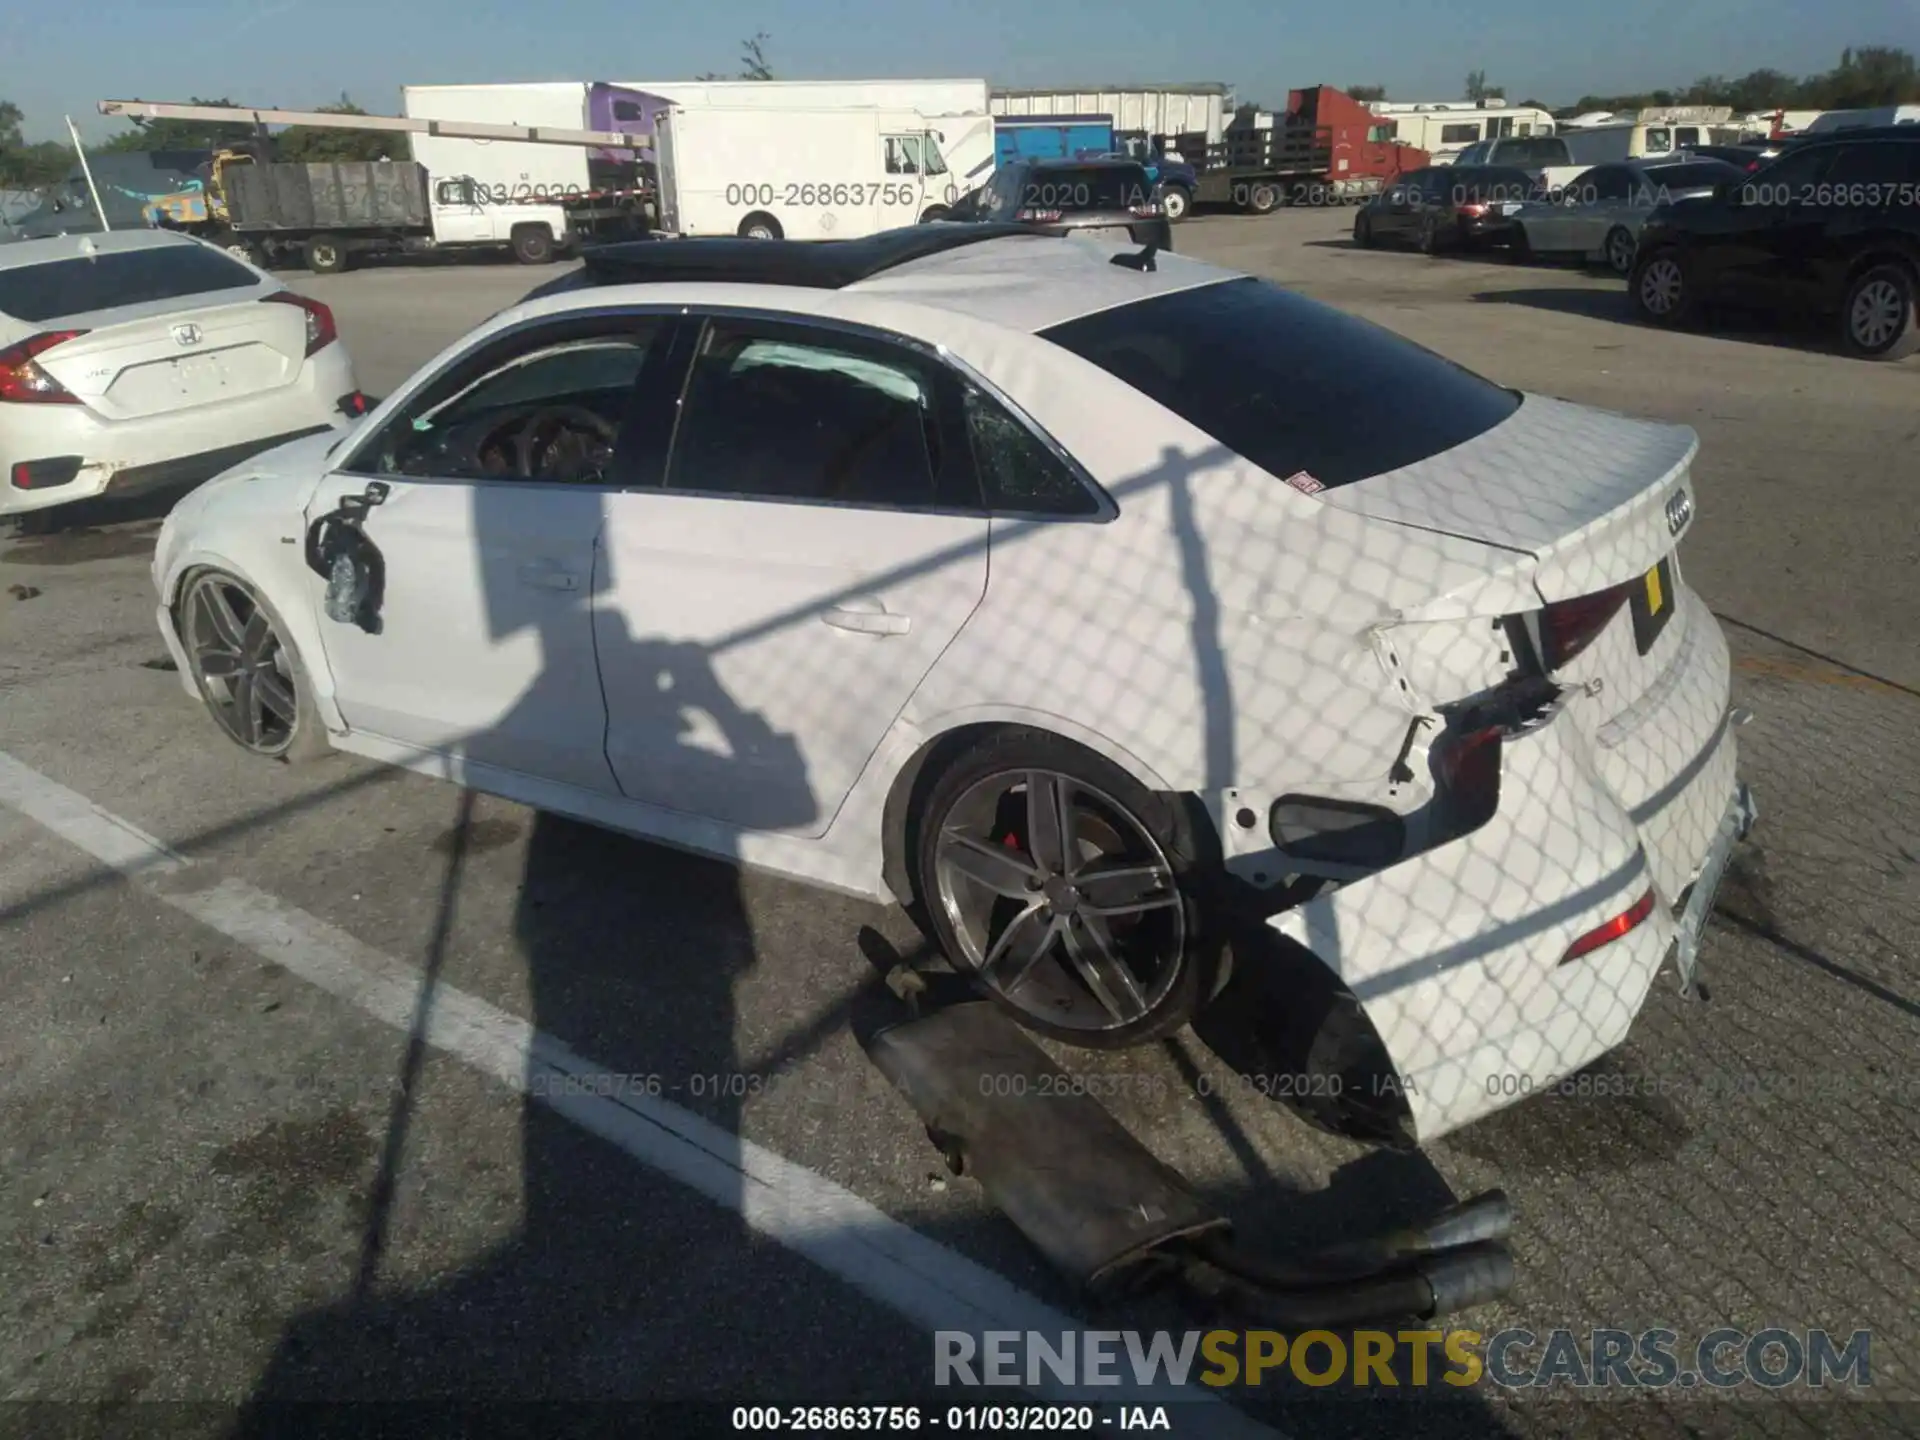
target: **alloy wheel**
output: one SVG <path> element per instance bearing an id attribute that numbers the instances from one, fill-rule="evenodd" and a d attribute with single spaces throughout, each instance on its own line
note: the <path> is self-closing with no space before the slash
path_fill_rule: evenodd
<path id="1" fill-rule="evenodd" d="M 1674 313 L 1680 303 L 1683 281 L 1679 266 L 1672 258 L 1663 257 L 1650 262 L 1640 278 L 1639 299 L 1649 314 L 1664 316 Z"/>
<path id="2" fill-rule="evenodd" d="M 1635 252 L 1635 241 L 1625 230 L 1616 230 L 1608 237 L 1607 248 L 1607 257 L 1610 268 L 1617 274 L 1624 275 L 1631 270 Z"/>
<path id="3" fill-rule="evenodd" d="M 1188 937 L 1186 911 L 1172 866 L 1146 825 L 1112 797 L 1068 775 L 1052 770 L 1023 770 L 989 775 L 968 788 L 945 813 L 935 845 L 934 870 L 939 899 L 969 966 L 981 982 L 1016 1009 L 1054 1027 L 1085 1032 L 1111 1031 L 1138 1021 L 1163 1001 L 1181 976 Z"/>
<path id="4" fill-rule="evenodd" d="M 229 576 L 209 575 L 195 584 L 185 606 L 183 637 L 197 683 L 217 722 L 237 743 L 258 754 L 272 758 L 286 752 L 293 739 L 298 709 L 291 659 L 266 612 L 247 589 Z"/>
<path id="5" fill-rule="evenodd" d="M 1856 291 L 1849 313 L 1848 323 L 1853 342 L 1862 349 L 1871 352 L 1885 348 L 1900 332 L 1906 320 L 1906 297 L 1891 280 L 1873 280 Z"/>

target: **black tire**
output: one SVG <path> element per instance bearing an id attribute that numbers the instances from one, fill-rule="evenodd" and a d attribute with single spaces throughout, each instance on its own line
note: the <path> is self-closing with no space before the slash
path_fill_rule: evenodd
<path id="1" fill-rule="evenodd" d="M 513 226 L 509 237 L 512 254 L 517 262 L 528 265 L 552 263 L 555 257 L 555 241 L 550 227 L 543 223 L 531 223 Z"/>
<path id="2" fill-rule="evenodd" d="M 1849 353 L 1857 357 L 1879 361 L 1898 361 L 1920 351 L 1920 314 L 1916 314 L 1920 289 L 1914 270 L 1897 261 L 1886 261 L 1865 267 L 1848 286 L 1841 314 L 1842 341 Z"/>
<path id="3" fill-rule="evenodd" d="M 1616 226 L 1608 232 L 1603 243 L 1604 262 L 1611 273 L 1624 278 L 1633 274 L 1636 248 L 1635 237 L 1624 227 Z"/>
<path id="4" fill-rule="evenodd" d="M 1184 186 L 1174 185 L 1164 188 L 1161 200 L 1163 212 L 1170 224 L 1178 224 L 1183 222 L 1191 212 L 1192 200 L 1191 194 Z"/>
<path id="5" fill-rule="evenodd" d="M 1370 215 L 1363 212 L 1356 216 L 1353 228 L 1353 239 L 1355 244 L 1362 248 L 1374 248 L 1377 242 L 1373 233 Z"/>
<path id="6" fill-rule="evenodd" d="M 302 248 L 302 257 L 306 266 L 312 273 L 321 274 L 341 273 L 348 269 L 351 263 L 351 253 L 346 244 L 338 237 L 330 235 L 316 235 L 306 240 Z"/>
<path id="7" fill-rule="evenodd" d="M 1259 216 L 1271 214 L 1280 207 L 1284 196 L 1279 185 L 1267 182 L 1254 182 L 1248 187 L 1245 204 L 1247 212 Z"/>
<path id="8" fill-rule="evenodd" d="M 1436 256 L 1441 248 L 1438 222 L 1435 216 L 1430 213 L 1423 217 L 1417 236 L 1417 246 L 1421 254 L 1431 257 Z"/>
<path id="9" fill-rule="evenodd" d="M 221 732 L 249 754 L 294 764 L 310 762 L 332 753 L 332 746 L 319 717 L 308 675 L 279 613 L 253 586 L 226 572 L 206 568 L 188 577 L 174 608 L 174 625 L 189 659 L 189 673 L 202 700 Z M 226 688 L 226 677 L 212 676 L 213 661 L 199 629 L 213 623 L 210 615 L 203 622 L 199 596 L 215 589 L 227 596 L 230 614 L 242 623 L 242 634 L 250 633 L 256 617 L 266 625 L 272 651 L 262 650 L 251 668 L 261 675 L 270 672 L 280 683 L 277 691 L 290 692 L 292 715 L 286 722 L 276 721 L 272 735 L 266 734 L 264 721 L 273 708 L 264 702 L 256 721 L 262 731 L 254 742 L 243 737 L 239 712 L 253 696 L 258 681 L 250 681 L 243 701 L 236 688 Z"/>
<path id="10" fill-rule="evenodd" d="M 743 218 L 737 230 L 738 235 L 745 238 L 776 239 L 784 238 L 784 232 L 777 219 L 764 212 L 755 212 Z"/>
<path id="11" fill-rule="evenodd" d="M 261 247 L 252 240 L 229 229 L 221 229 L 208 234 L 205 238 L 234 257 L 261 269 L 266 269 L 266 257 Z"/>
<path id="12" fill-rule="evenodd" d="M 1510 229 L 1506 246 L 1507 258 L 1516 263 L 1529 263 L 1534 257 L 1531 242 L 1523 225 L 1515 224 Z"/>
<path id="13" fill-rule="evenodd" d="M 1141 1045 L 1178 1031 L 1213 992 L 1221 961 L 1218 915 L 1218 851 L 1210 830 L 1182 798 L 1149 791 L 1119 767 L 1078 745 L 1042 730 L 1012 729 L 992 733 L 957 756 L 932 785 L 912 822 L 917 893 L 933 935 L 957 970 L 1027 1029 L 1065 1043 L 1100 1051 Z M 961 887 L 952 860 L 956 848 L 1014 868 L 1043 870 L 1044 847 L 1032 840 L 1023 785 L 1036 771 L 1069 795 L 1078 852 L 1072 864 L 1040 883 L 1025 881 L 1024 904 L 1004 890 Z M 1128 914 L 1110 913 L 1078 890 L 1084 877 L 1111 862 L 1158 872 L 1150 899 Z M 1030 953 L 1036 958 L 1008 986 L 1022 995 L 1016 1000 L 983 974 L 980 963 L 1020 923 L 1031 923 L 1030 937 L 1046 936 Z M 1099 998 L 1101 988 L 1118 995 L 1113 969 L 1124 969 L 1132 996 L 1118 1007 Z M 1154 963 L 1136 968 L 1132 960 L 1152 950 Z M 1108 965 L 1080 962 L 1096 952 Z"/>
<path id="14" fill-rule="evenodd" d="M 1679 327 L 1690 323 L 1698 308 L 1692 279 L 1682 251 L 1666 247 L 1638 257 L 1628 280 L 1629 300 L 1635 314 L 1646 323 L 1667 328 Z"/>
<path id="15" fill-rule="evenodd" d="M 946 206 L 935 205 L 928 208 L 919 218 L 919 223 L 925 224 L 943 221 L 949 219 L 951 212 Z"/>

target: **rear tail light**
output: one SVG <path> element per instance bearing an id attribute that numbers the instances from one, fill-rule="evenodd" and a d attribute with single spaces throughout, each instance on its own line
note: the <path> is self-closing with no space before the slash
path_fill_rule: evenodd
<path id="1" fill-rule="evenodd" d="M 1548 672 L 1557 671 L 1586 649 L 1605 629 L 1627 602 L 1638 581 L 1631 581 L 1600 592 L 1548 605 L 1541 613 L 1541 630 L 1544 649 L 1543 662 Z"/>
<path id="2" fill-rule="evenodd" d="M 306 344 L 305 355 L 309 357 L 337 339 L 337 331 L 333 315 L 329 307 L 322 303 L 290 292 L 282 291 L 262 298 L 263 302 L 290 304 L 306 311 Z"/>
<path id="3" fill-rule="evenodd" d="M 1498 809 L 1504 725 L 1495 724 L 1464 731 L 1437 744 L 1433 758 L 1440 789 L 1445 795 L 1451 830 L 1457 836 L 1467 835 L 1490 819 Z"/>
<path id="4" fill-rule="evenodd" d="M 1655 892 L 1650 887 L 1631 907 L 1591 930 L 1574 941 L 1561 958 L 1559 964 L 1571 963 L 1625 936 L 1649 918 L 1655 905 Z"/>
<path id="5" fill-rule="evenodd" d="M 1053 222 L 1061 220 L 1064 216 L 1064 212 L 1056 209 L 1044 209 L 1027 208 L 1016 211 L 1015 221 L 1028 222 Z"/>
<path id="6" fill-rule="evenodd" d="M 0 403 L 43 403 L 76 404 L 80 399 L 37 364 L 37 358 L 53 347 L 84 334 L 86 330 L 66 330 L 40 333 L 0 351 Z"/>
<path id="7" fill-rule="evenodd" d="M 1482 217 L 1488 213 L 1489 205 L 1483 202 L 1470 202 L 1461 204 L 1458 208 L 1461 214 L 1471 217 Z"/>

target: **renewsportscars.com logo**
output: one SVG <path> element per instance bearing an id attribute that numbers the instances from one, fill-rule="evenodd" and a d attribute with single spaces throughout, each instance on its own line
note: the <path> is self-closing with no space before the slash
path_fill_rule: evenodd
<path id="1" fill-rule="evenodd" d="M 1132 1386 L 1191 1385 L 1217 1388 L 1292 1383 L 1315 1387 L 1391 1388 L 1468 1387 L 1487 1382 L 1505 1388 L 1630 1389 L 1871 1386 L 1871 1331 L 1857 1329 L 1841 1340 L 1825 1330 L 1771 1328 L 1750 1332 L 1727 1328 L 1711 1332 L 1688 1344 L 1674 1330 L 1505 1330 L 1488 1334 L 1474 1330 L 1312 1331 L 1290 1336 L 1274 1331 L 1201 1331 L 934 1332 L 935 1384 L 944 1387 Z"/>

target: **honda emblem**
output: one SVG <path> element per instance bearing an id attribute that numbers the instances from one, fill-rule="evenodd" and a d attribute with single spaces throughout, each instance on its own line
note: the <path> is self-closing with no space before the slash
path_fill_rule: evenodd
<path id="1" fill-rule="evenodd" d="M 193 323 L 183 323 L 172 326 L 171 333 L 177 344 L 182 347 L 197 345 L 203 338 L 201 329 Z"/>

